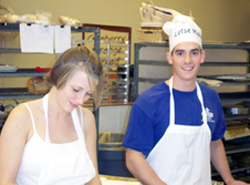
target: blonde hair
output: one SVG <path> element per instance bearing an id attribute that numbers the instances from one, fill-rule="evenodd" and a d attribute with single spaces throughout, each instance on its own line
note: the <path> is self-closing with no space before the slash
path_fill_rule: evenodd
<path id="1" fill-rule="evenodd" d="M 45 80 L 46 80 L 58 89 L 60 89 L 64 87 L 67 81 L 76 71 L 83 70 L 85 71 L 88 77 L 88 80 L 92 91 L 95 107 L 96 109 L 99 105 L 101 100 L 101 96 L 103 84 L 103 69 L 102 62 L 99 56 L 91 49 L 87 46 L 83 45 L 82 46 L 78 46 L 74 48 L 71 48 L 64 52 L 55 62 L 50 72 L 46 75 L 45 76 Z M 97 85 L 96 83 L 97 80 Z"/>

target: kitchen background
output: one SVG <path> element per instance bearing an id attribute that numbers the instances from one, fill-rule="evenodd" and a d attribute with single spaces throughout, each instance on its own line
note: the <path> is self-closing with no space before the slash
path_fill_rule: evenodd
<path id="1" fill-rule="evenodd" d="M 59 24 L 59 16 L 62 15 L 72 17 L 79 20 L 84 23 L 124 26 L 132 27 L 132 38 L 133 42 L 137 41 L 137 31 L 140 22 L 139 9 L 141 2 L 148 2 L 140 0 L 69 0 L 9 0 L 1 0 L 0 3 L 8 5 L 14 10 L 16 14 L 20 15 L 29 13 L 33 13 L 37 10 L 49 12 L 52 14 L 52 20 L 55 24 Z M 191 10 L 196 22 L 203 29 L 203 40 L 216 41 L 241 41 L 250 40 L 250 0 L 244 0 L 190 0 L 192 1 L 180 0 L 176 1 L 172 0 L 153 0 L 155 6 L 158 6 L 173 9 L 179 12 L 183 12 L 186 10 Z"/>
<path id="2" fill-rule="evenodd" d="M 147 3 L 147 0 L 88 0 L 73 0 L 69 1 L 65 0 L 0 0 L 0 4 L 9 6 L 17 15 L 34 14 L 38 11 L 42 11 L 51 13 L 51 21 L 60 26 L 59 16 L 64 15 L 78 20 L 86 24 L 93 24 L 128 27 L 132 29 L 131 58 L 131 64 L 134 64 L 134 43 L 139 43 L 138 30 L 140 27 L 141 18 L 139 14 L 139 8 L 142 2 Z M 181 13 L 188 10 L 191 11 L 194 18 L 197 23 L 202 29 L 204 42 L 214 42 L 218 43 L 229 42 L 243 42 L 250 41 L 250 0 L 189 0 L 180 0 L 176 1 L 172 0 L 153 0 L 155 6 L 176 10 Z M 120 105 L 109 104 L 102 105 L 99 110 L 99 132 L 124 133 L 126 128 L 132 103 Z M 1 53 L 0 59 L 0 63 L 4 63 L 16 65 L 20 68 L 29 68 L 39 66 L 43 68 L 50 68 L 58 55 L 54 54 L 9 53 Z M 206 49 L 206 62 L 249 62 L 249 54 L 246 50 L 216 49 Z M 244 74 L 250 72 L 247 66 L 239 67 L 215 66 L 213 67 L 201 67 L 198 75 L 237 74 Z M 153 77 L 164 78 L 168 78 L 171 74 L 171 67 L 163 66 L 141 65 L 139 71 L 139 76 L 147 78 Z M 146 47 L 139 50 L 140 59 L 166 61 L 166 55 L 167 47 Z M 0 87 L 13 87 L 13 85 L 22 87 L 26 86 L 28 78 L 1 78 Z M 243 85 L 232 86 L 214 87 L 218 92 L 226 92 L 247 91 L 249 86 Z M 10 42 L 0 42 L 2 48 L 20 48 L 20 36 Z M 146 83 L 139 83 L 139 94 L 153 85 Z M 111 160 L 104 164 L 101 158 L 100 167 L 108 170 L 107 165 L 114 165 Z M 13 101 L 0 100 L 2 104 L 8 103 L 15 104 Z M 124 158 L 120 159 L 123 163 L 117 162 L 118 165 L 124 165 Z M 28 100 L 23 99 L 18 101 L 21 103 Z M 114 168 L 114 172 L 121 168 Z M 101 152 L 98 156 L 102 156 Z"/>
<path id="3" fill-rule="evenodd" d="M 64 0 L 1 0 L 0 4 L 4 4 L 10 6 L 17 15 L 30 14 L 34 14 L 38 11 L 50 12 L 52 16 L 51 21 L 58 25 L 60 15 L 72 17 L 84 23 L 132 27 L 131 62 L 132 64 L 134 59 L 133 43 L 138 42 L 138 34 L 137 30 L 140 26 L 141 19 L 139 13 L 139 8 L 142 2 L 148 1 L 134 0 L 93 0 L 89 1 L 85 0 L 72 0 L 70 1 Z M 177 1 L 169 0 L 153 0 L 155 6 L 173 9 L 181 13 L 187 10 L 191 11 L 198 25 L 203 29 L 203 41 L 230 41 L 238 42 L 250 40 L 250 0 L 212 0 L 208 1 L 202 0 L 194 0 L 190 1 L 182 0 Z M 100 123 L 100 132 L 116 132 L 120 133 L 125 131 L 131 105 L 124 105 L 120 106 L 104 106 L 100 108 L 99 125 Z M 48 67 L 52 65 L 56 56 L 49 54 L 4 54 L 4 60 L 16 64 L 21 67 L 30 67 L 34 61 L 38 62 L 41 67 Z M 227 56 L 227 60 L 247 61 L 247 53 L 236 53 L 241 51 L 230 52 L 219 50 L 221 52 L 211 51 L 212 54 L 207 55 L 209 60 L 218 60 L 220 55 Z M 143 58 L 159 58 L 165 61 L 165 55 L 166 49 L 150 49 L 141 51 L 143 53 Z M 19 40 L 18 38 L 13 41 L 2 43 L 2 47 L 9 47 L 19 45 Z M 156 72 L 148 72 L 146 68 L 139 72 L 142 75 L 154 75 Z M 236 73 L 246 71 L 246 68 L 229 68 Z M 3 82 L 5 87 L 12 86 L 7 79 Z M 166 76 L 164 67 L 158 75 Z M 144 91 L 149 86 L 142 86 L 140 91 Z M 27 82 L 25 78 L 22 85 Z M 226 60 L 224 58 L 220 60 Z"/>

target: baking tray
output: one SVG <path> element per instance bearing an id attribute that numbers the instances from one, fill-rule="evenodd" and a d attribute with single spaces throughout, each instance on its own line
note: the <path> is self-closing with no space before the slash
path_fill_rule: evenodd
<path id="1" fill-rule="evenodd" d="M 0 72 L 16 72 L 18 68 L 17 66 L 4 64 L 0 64 Z"/>
<path id="2" fill-rule="evenodd" d="M 197 76 L 197 77 L 209 79 L 218 80 L 224 82 L 250 82 L 250 74 L 227 74 L 223 75 L 213 75 L 201 76 Z"/>

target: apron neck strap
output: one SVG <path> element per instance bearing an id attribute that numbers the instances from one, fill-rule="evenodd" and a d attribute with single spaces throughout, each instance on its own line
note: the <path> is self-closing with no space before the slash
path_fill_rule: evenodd
<path id="1" fill-rule="evenodd" d="M 169 124 L 172 125 L 176 124 L 175 123 L 175 106 L 173 92 L 173 75 L 170 79 L 169 83 L 170 99 L 170 119 L 169 117 L 170 121 Z M 203 97 L 198 83 L 196 81 L 196 89 L 198 98 L 201 104 L 202 111 L 202 115 L 203 123 L 207 124 L 207 118 L 205 109 L 204 104 Z"/>
<path id="2" fill-rule="evenodd" d="M 45 118 L 46 122 L 45 135 L 45 142 L 50 143 L 51 143 L 49 136 L 49 127 L 48 110 L 48 106 L 49 98 L 47 93 L 43 98 L 43 105 Z M 76 108 L 71 112 L 72 120 L 73 118 L 74 127 L 75 127 L 78 138 L 82 141 L 80 142 L 84 142 L 84 139 L 82 134 L 80 133 L 84 131 L 83 130 L 81 126 L 80 125 L 80 121 L 78 117 Z M 81 108 L 80 111 L 82 111 Z"/>
<path id="3" fill-rule="evenodd" d="M 49 133 L 48 120 L 48 94 L 46 94 L 43 98 L 43 106 L 46 123 L 45 128 L 45 142 L 49 142 L 50 143 Z"/>

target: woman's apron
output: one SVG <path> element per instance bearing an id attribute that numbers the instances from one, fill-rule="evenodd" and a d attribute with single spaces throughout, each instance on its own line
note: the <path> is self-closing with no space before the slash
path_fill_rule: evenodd
<path id="1" fill-rule="evenodd" d="M 85 144 L 83 133 L 77 113 L 76 108 L 71 113 L 76 131 L 77 132 L 78 140 L 73 142 L 62 144 L 55 144 L 51 143 L 49 138 L 48 119 L 48 94 L 43 97 L 43 104 L 46 121 L 46 125 L 45 138 L 47 152 L 46 161 L 40 175 L 39 180 L 39 185 L 82 185 L 90 181 L 95 175 L 95 169 L 86 149 Z"/>
<path id="2" fill-rule="evenodd" d="M 156 145 L 150 153 L 146 159 L 149 164 L 154 170 L 162 181 L 163 181 L 168 185 L 211 185 L 210 153 L 210 149 L 211 133 L 208 124 L 201 91 L 199 86 L 196 81 L 197 95 L 199 100 L 201 104 L 202 110 L 203 124 L 200 126 L 190 126 L 190 122 L 185 125 L 179 125 L 175 124 L 175 107 L 172 83 L 173 85 L 173 77 L 172 77 L 169 84 L 170 96 L 170 121 L 169 126 L 166 130 L 163 136 Z"/>

